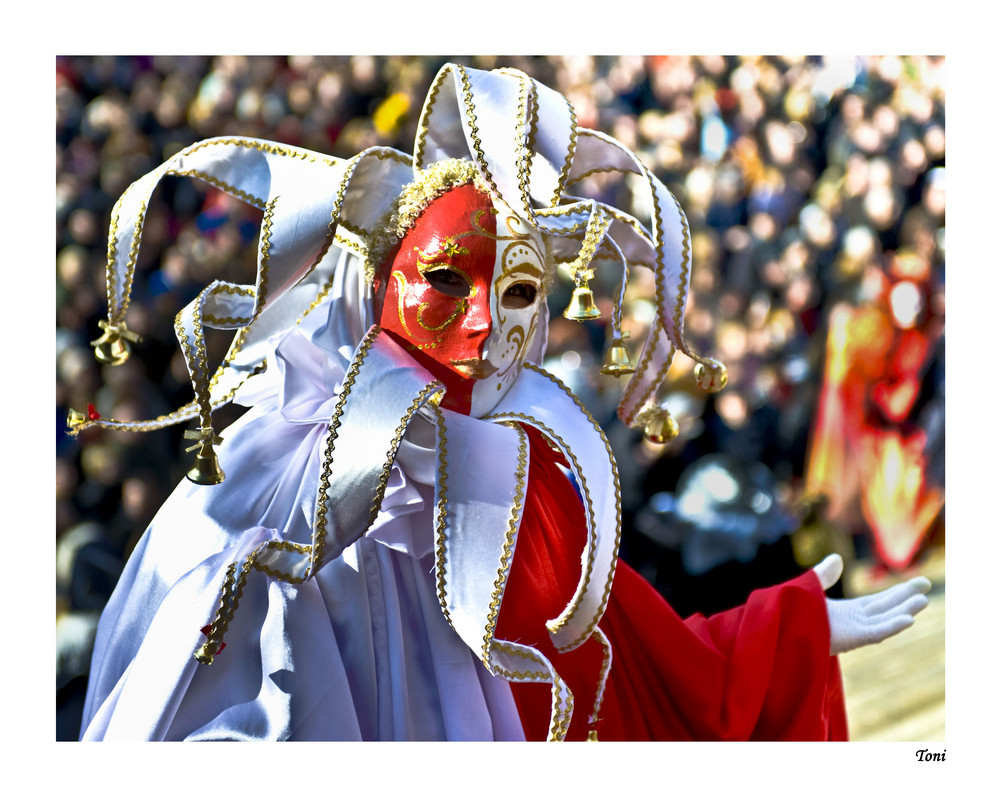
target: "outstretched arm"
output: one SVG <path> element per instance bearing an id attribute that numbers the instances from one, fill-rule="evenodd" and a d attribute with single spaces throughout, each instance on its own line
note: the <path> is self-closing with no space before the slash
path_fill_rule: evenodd
<path id="1" fill-rule="evenodd" d="M 831 655 L 837 655 L 865 645 L 875 644 L 913 625 L 915 615 L 928 605 L 927 593 L 932 585 L 925 577 L 915 577 L 903 583 L 870 595 L 848 599 L 826 599 L 831 639 Z M 838 555 L 833 553 L 814 568 L 825 591 L 838 581 L 843 571 L 843 559 Z"/>

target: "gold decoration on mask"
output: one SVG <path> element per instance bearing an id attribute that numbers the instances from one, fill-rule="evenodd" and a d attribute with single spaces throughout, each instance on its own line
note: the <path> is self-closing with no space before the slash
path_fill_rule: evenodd
<path id="1" fill-rule="evenodd" d="M 105 321 L 100 321 L 99 325 L 104 331 L 100 338 L 90 343 L 95 350 L 95 357 L 101 364 L 120 365 L 128 359 L 130 352 L 128 341 L 137 342 L 141 340 L 140 336 L 126 328 L 124 324 L 112 325 Z"/>
<path id="2" fill-rule="evenodd" d="M 636 369 L 622 340 L 629 338 L 630 334 L 627 330 L 618 338 L 614 339 L 606 354 L 600 373 L 617 377 L 627 374 L 634 373 Z"/>
<path id="3" fill-rule="evenodd" d="M 656 444 L 663 444 L 668 443 L 677 438 L 679 434 L 679 427 L 676 421 L 664 407 L 657 407 L 653 412 L 651 416 L 646 422 L 644 433 L 645 438 L 650 442 Z"/>
<path id="4" fill-rule="evenodd" d="M 728 382 L 728 373 L 726 368 L 719 360 L 707 359 L 705 361 L 697 363 L 694 369 L 694 378 L 701 389 L 709 393 L 715 393 L 721 391 Z"/>

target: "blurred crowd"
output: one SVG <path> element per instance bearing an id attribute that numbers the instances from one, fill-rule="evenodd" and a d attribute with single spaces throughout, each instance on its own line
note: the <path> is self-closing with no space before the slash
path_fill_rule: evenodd
<path id="1" fill-rule="evenodd" d="M 655 56 L 373 57 L 103 57 L 57 57 L 57 649 L 58 738 L 75 738 L 96 621 L 136 540 L 188 466 L 180 429 L 137 435 L 94 430 L 74 439 L 64 433 L 70 408 L 122 419 L 154 418 L 189 402 L 192 388 L 173 336 L 173 315 L 214 277 L 252 283 L 259 216 L 253 208 L 180 178 L 163 181 L 148 211 L 127 322 L 143 339 L 141 355 L 116 368 L 99 366 L 90 345 L 106 312 L 105 279 L 107 228 L 113 204 L 129 184 L 190 143 L 216 135 L 256 136 L 347 158 L 374 144 L 411 151 L 421 105 L 434 74 L 448 61 L 485 69 L 512 65 L 568 96 L 580 125 L 610 133 L 636 152 L 678 198 L 690 223 L 693 265 L 685 334 L 693 348 L 726 362 L 730 386 L 714 397 L 701 393 L 679 354 L 664 402 L 681 426 L 679 440 L 655 447 L 613 417 L 622 384 L 598 373 L 606 338 L 602 323 L 577 324 L 558 316 L 569 297 L 569 284 L 553 292 L 548 367 L 569 383 L 605 427 L 617 455 L 623 486 L 623 555 L 663 592 L 681 614 L 727 608 L 751 588 L 791 575 L 831 549 L 862 558 L 877 555 L 862 513 L 832 516 L 824 511 L 836 497 L 810 491 L 810 450 L 828 371 L 830 315 L 841 309 L 872 307 L 921 339 L 918 361 L 909 363 L 918 384 L 898 424 L 922 430 L 925 479 L 943 492 L 945 116 L 943 57 L 689 57 Z M 622 323 L 638 341 L 652 314 L 651 287 L 638 273 L 629 285 Z M 607 320 L 615 269 L 598 270 L 594 285 Z M 630 203 L 628 180 L 590 186 Z M 920 289 L 902 309 L 895 285 L 904 278 Z M 940 543 L 944 529 L 934 526 L 924 545 Z M 208 340 L 221 356 L 229 342 Z"/>

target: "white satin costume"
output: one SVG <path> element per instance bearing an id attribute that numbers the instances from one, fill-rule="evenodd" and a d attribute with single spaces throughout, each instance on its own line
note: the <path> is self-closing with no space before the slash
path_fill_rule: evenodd
<path id="1" fill-rule="evenodd" d="M 257 206 L 264 212 L 255 285 L 213 282 L 178 315 L 176 329 L 196 389 L 194 402 L 167 416 L 143 422 L 76 418 L 74 431 L 93 425 L 141 431 L 195 419 L 193 437 L 204 455 L 216 453 L 226 478 L 219 484 L 182 483 L 165 503 L 131 556 L 98 627 L 81 738 L 87 740 L 261 739 L 282 740 L 496 740 L 524 738 L 508 681 L 542 681 L 552 685 L 551 739 L 560 739 L 573 709 L 572 697 L 550 662 L 535 649 L 495 637 L 496 620 L 517 538 L 528 464 L 525 424 L 538 428 L 565 457 L 582 492 L 588 526 L 579 584 L 571 602 L 547 626 L 557 649 L 568 650 L 601 633 L 598 622 L 607 603 L 620 534 L 619 482 L 611 450 L 598 425 L 563 385 L 539 367 L 545 347 L 546 313 L 496 408 L 479 419 L 438 407 L 442 386 L 375 324 L 367 249 L 374 227 L 404 185 L 430 163 L 457 157 L 473 161 L 491 191 L 544 236 L 552 269 L 561 262 L 580 285 L 602 257 L 623 272 L 638 264 L 655 273 L 657 313 L 619 410 L 626 423 L 640 425 L 658 410 L 656 396 L 677 347 L 717 375 L 716 364 L 691 353 L 683 342 L 681 322 L 690 262 L 686 220 L 670 193 L 624 146 L 600 133 L 579 128 L 565 98 L 516 71 L 484 72 L 447 64 L 428 92 L 413 156 L 377 147 L 346 161 L 256 139 L 210 139 L 187 148 L 129 188 L 115 207 L 109 238 L 109 314 L 98 353 L 132 338 L 124 320 L 148 197 L 164 174 L 194 176 Z M 565 191 L 592 171 L 631 173 L 648 189 L 649 228 L 619 209 Z M 230 353 L 215 373 L 209 371 L 202 338 L 205 326 L 237 331 Z M 232 399 L 250 408 L 240 420 L 216 436 L 210 410 Z M 620 307 L 612 320 L 615 342 L 620 343 Z"/>

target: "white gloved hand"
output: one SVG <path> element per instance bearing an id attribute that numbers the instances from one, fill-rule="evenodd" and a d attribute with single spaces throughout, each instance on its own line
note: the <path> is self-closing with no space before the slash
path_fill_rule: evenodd
<path id="1" fill-rule="evenodd" d="M 909 627 L 914 621 L 914 616 L 928 605 L 927 593 L 932 585 L 925 577 L 916 577 L 905 582 L 874 594 L 850 599 L 826 599 L 831 637 L 831 655 L 837 655 L 865 645 L 877 643 Z M 836 583 L 843 571 L 843 559 L 834 553 L 813 568 L 825 591 Z"/>

